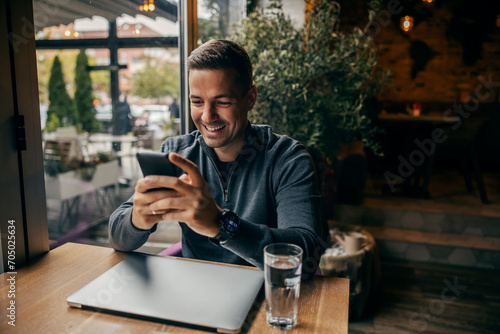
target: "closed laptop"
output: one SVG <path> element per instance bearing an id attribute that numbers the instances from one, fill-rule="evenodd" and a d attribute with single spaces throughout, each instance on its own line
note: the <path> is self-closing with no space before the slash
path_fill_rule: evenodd
<path id="1" fill-rule="evenodd" d="M 181 323 L 190 326 L 214 329 L 223 333 L 236 333 L 240 331 L 250 309 L 264 282 L 264 275 L 261 270 L 179 258 L 133 253 L 127 258 L 67 298 L 69 306 L 101 311 L 159 321 Z"/>

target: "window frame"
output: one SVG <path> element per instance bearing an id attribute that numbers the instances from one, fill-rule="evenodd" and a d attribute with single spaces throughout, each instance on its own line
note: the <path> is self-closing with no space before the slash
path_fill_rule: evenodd
<path id="1" fill-rule="evenodd" d="M 31 0 L 6 0 L 3 4 L 2 13 L 6 18 L 1 20 L 2 24 L 1 30 L 2 35 L 9 37 L 0 46 L 0 58 L 7 71 L 1 71 L 0 80 L 2 84 L 1 100 L 3 105 L 1 126 L 7 132 L 2 134 L 4 156 L 10 163 L 17 155 L 17 164 L 9 163 L 8 169 L 3 170 L 4 177 L 19 181 L 17 189 L 12 186 L 8 187 L 2 187 L 2 219 L 0 223 L 0 229 L 2 240 L 2 254 L 3 270 L 8 271 L 14 271 L 19 266 L 34 259 L 49 250 L 48 228 L 47 223 L 42 147 L 36 65 L 35 43 L 33 25 L 33 9 Z M 7 239 L 9 235 L 9 224 L 13 219 L 15 227 L 15 267 L 8 267 L 8 248 Z M 27 149 L 22 149 L 19 145 L 23 140 Z M 19 121 L 24 117 L 24 124 Z"/>

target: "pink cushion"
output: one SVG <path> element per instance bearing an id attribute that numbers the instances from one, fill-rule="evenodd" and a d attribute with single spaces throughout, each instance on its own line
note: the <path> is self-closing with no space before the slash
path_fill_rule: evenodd
<path id="1" fill-rule="evenodd" d="M 179 242 L 175 244 L 158 253 L 158 255 L 169 256 L 179 257 L 183 257 L 182 250 L 182 244 L 183 243 Z"/>

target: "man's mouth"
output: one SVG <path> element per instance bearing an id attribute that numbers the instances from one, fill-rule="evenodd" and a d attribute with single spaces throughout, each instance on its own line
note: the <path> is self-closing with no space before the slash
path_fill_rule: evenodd
<path id="1" fill-rule="evenodd" d="M 206 129 L 210 132 L 217 132 L 221 130 L 225 127 L 225 125 L 213 127 L 213 126 L 204 125 Z"/>

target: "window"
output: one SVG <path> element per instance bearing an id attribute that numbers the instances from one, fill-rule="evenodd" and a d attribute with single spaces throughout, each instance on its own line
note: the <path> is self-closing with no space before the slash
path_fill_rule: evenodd
<path id="1" fill-rule="evenodd" d="M 94 232 L 92 228 L 106 217 L 109 206 L 106 201 L 116 188 L 112 186 L 87 187 L 90 191 L 80 194 L 98 172 L 97 167 L 73 172 L 72 177 L 61 177 L 62 171 L 57 168 L 61 155 L 66 158 L 72 155 L 102 159 L 106 152 L 122 159 L 118 164 L 118 185 L 126 185 L 127 178 L 138 172 L 126 161 L 127 157 L 124 153 L 132 145 L 123 142 L 118 148 L 114 143 L 94 141 L 90 146 L 88 138 L 80 140 L 81 133 L 61 128 L 60 124 L 70 124 L 69 116 L 63 116 L 58 128 L 50 106 L 49 83 L 55 56 L 59 56 L 61 77 L 68 97 L 73 100 L 76 91 L 75 76 L 76 58 L 82 49 L 88 61 L 92 83 L 92 105 L 95 109 L 97 122 L 102 126 L 98 133 L 101 138 L 118 132 L 121 125 L 115 122 L 113 117 L 126 94 L 131 116 L 140 118 L 144 109 L 142 102 L 148 103 L 147 108 L 162 111 L 169 101 L 161 98 L 139 96 L 132 86 L 136 75 L 147 68 L 147 63 L 173 67 L 180 72 L 180 83 L 177 90 L 182 117 L 174 123 L 178 128 L 165 130 L 183 132 L 190 131 L 192 125 L 185 116 L 184 104 L 187 100 L 187 74 L 184 64 L 187 55 L 196 45 L 197 18 L 194 14 L 197 8 L 197 0 L 176 1 L 172 0 L 157 1 L 155 12 L 138 13 L 136 1 L 119 0 L 93 7 L 91 3 L 85 6 L 75 6 L 72 0 L 52 4 L 39 0 L 8 0 L 0 5 L 0 31 L 5 35 L 15 36 L 10 42 L 2 40 L 0 49 L 2 93 L 1 125 L 10 130 L 2 132 L 2 141 L 13 145 L 4 145 L 1 183 L 2 212 L 15 220 L 17 234 L 16 255 L 19 264 L 49 250 L 49 237 L 53 246 L 69 240 L 76 240 Z M 14 122 L 18 117 L 24 115 L 27 151 L 15 150 L 16 137 Z M 46 178 L 54 181 L 55 173 L 59 178 L 59 191 L 51 194 L 46 187 L 53 186 Z M 165 34 L 166 29 L 156 27 L 159 23 L 177 27 L 175 33 Z M 4 219 L 0 224 L 0 232 L 5 240 L 8 222 Z M 2 264 L 6 265 L 7 245 L 2 242 Z M 184 18 L 182 26 L 177 23 L 177 7 Z M 38 85 L 40 95 L 36 97 L 37 84 L 35 80 L 37 68 L 40 81 Z M 60 182 L 72 182 L 78 186 L 66 186 L 64 192 Z M 99 212 L 100 218 L 93 214 L 91 205 Z M 47 131 L 47 124 L 55 128 L 54 132 Z M 50 152 L 54 158 L 48 165 L 43 163 L 50 159 Z M 80 195 L 71 197 L 68 189 Z M 61 210 L 65 220 L 60 224 Z M 144 140 L 143 145 L 155 145 Z M 70 139 L 63 144 L 60 138 Z M 78 215 L 73 214 L 78 206 Z M 116 47 L 113 52 L 110 43 Z"/>
<path id="2" fill-rule="evenodd" d="M 155 11 L 145 14 L 130 1 L 119 1 L 127 6 L 126 10 L 121 6 L 71 7 L 72 0 L 60 5 L 49 20 L 43 20 L 45 2 L 34 0 L 34 12 L 37 34 L 37 56 L 46 194 L 49 237 L 53 247 L 71 241 L 107 245 L 107 219 L 114 209 L 132 194 L 135 183 L 141 175 L 135 160 L 137 150 L 157 150 L 164 138 L 180 133 L 179 123 L 170 117 L 169 106 L 179 95 L 179 68 L 177 4 L 166 1 L 158 4 Z M 70 11 L 77 12 L 74 20 L 67 19 L 65 14 Z"/>
<path id="3" fill-rule="evenodd" d="M 199 0 L 198 3 L 198 44 L 201 44 L 211 39 L 218 38 L 227 38 L 229 35 L 234 24 L 246 15 L 246 11 L 247 1 L 243 0 L 236 0 L 232 1 L 226 0 Z"/>

